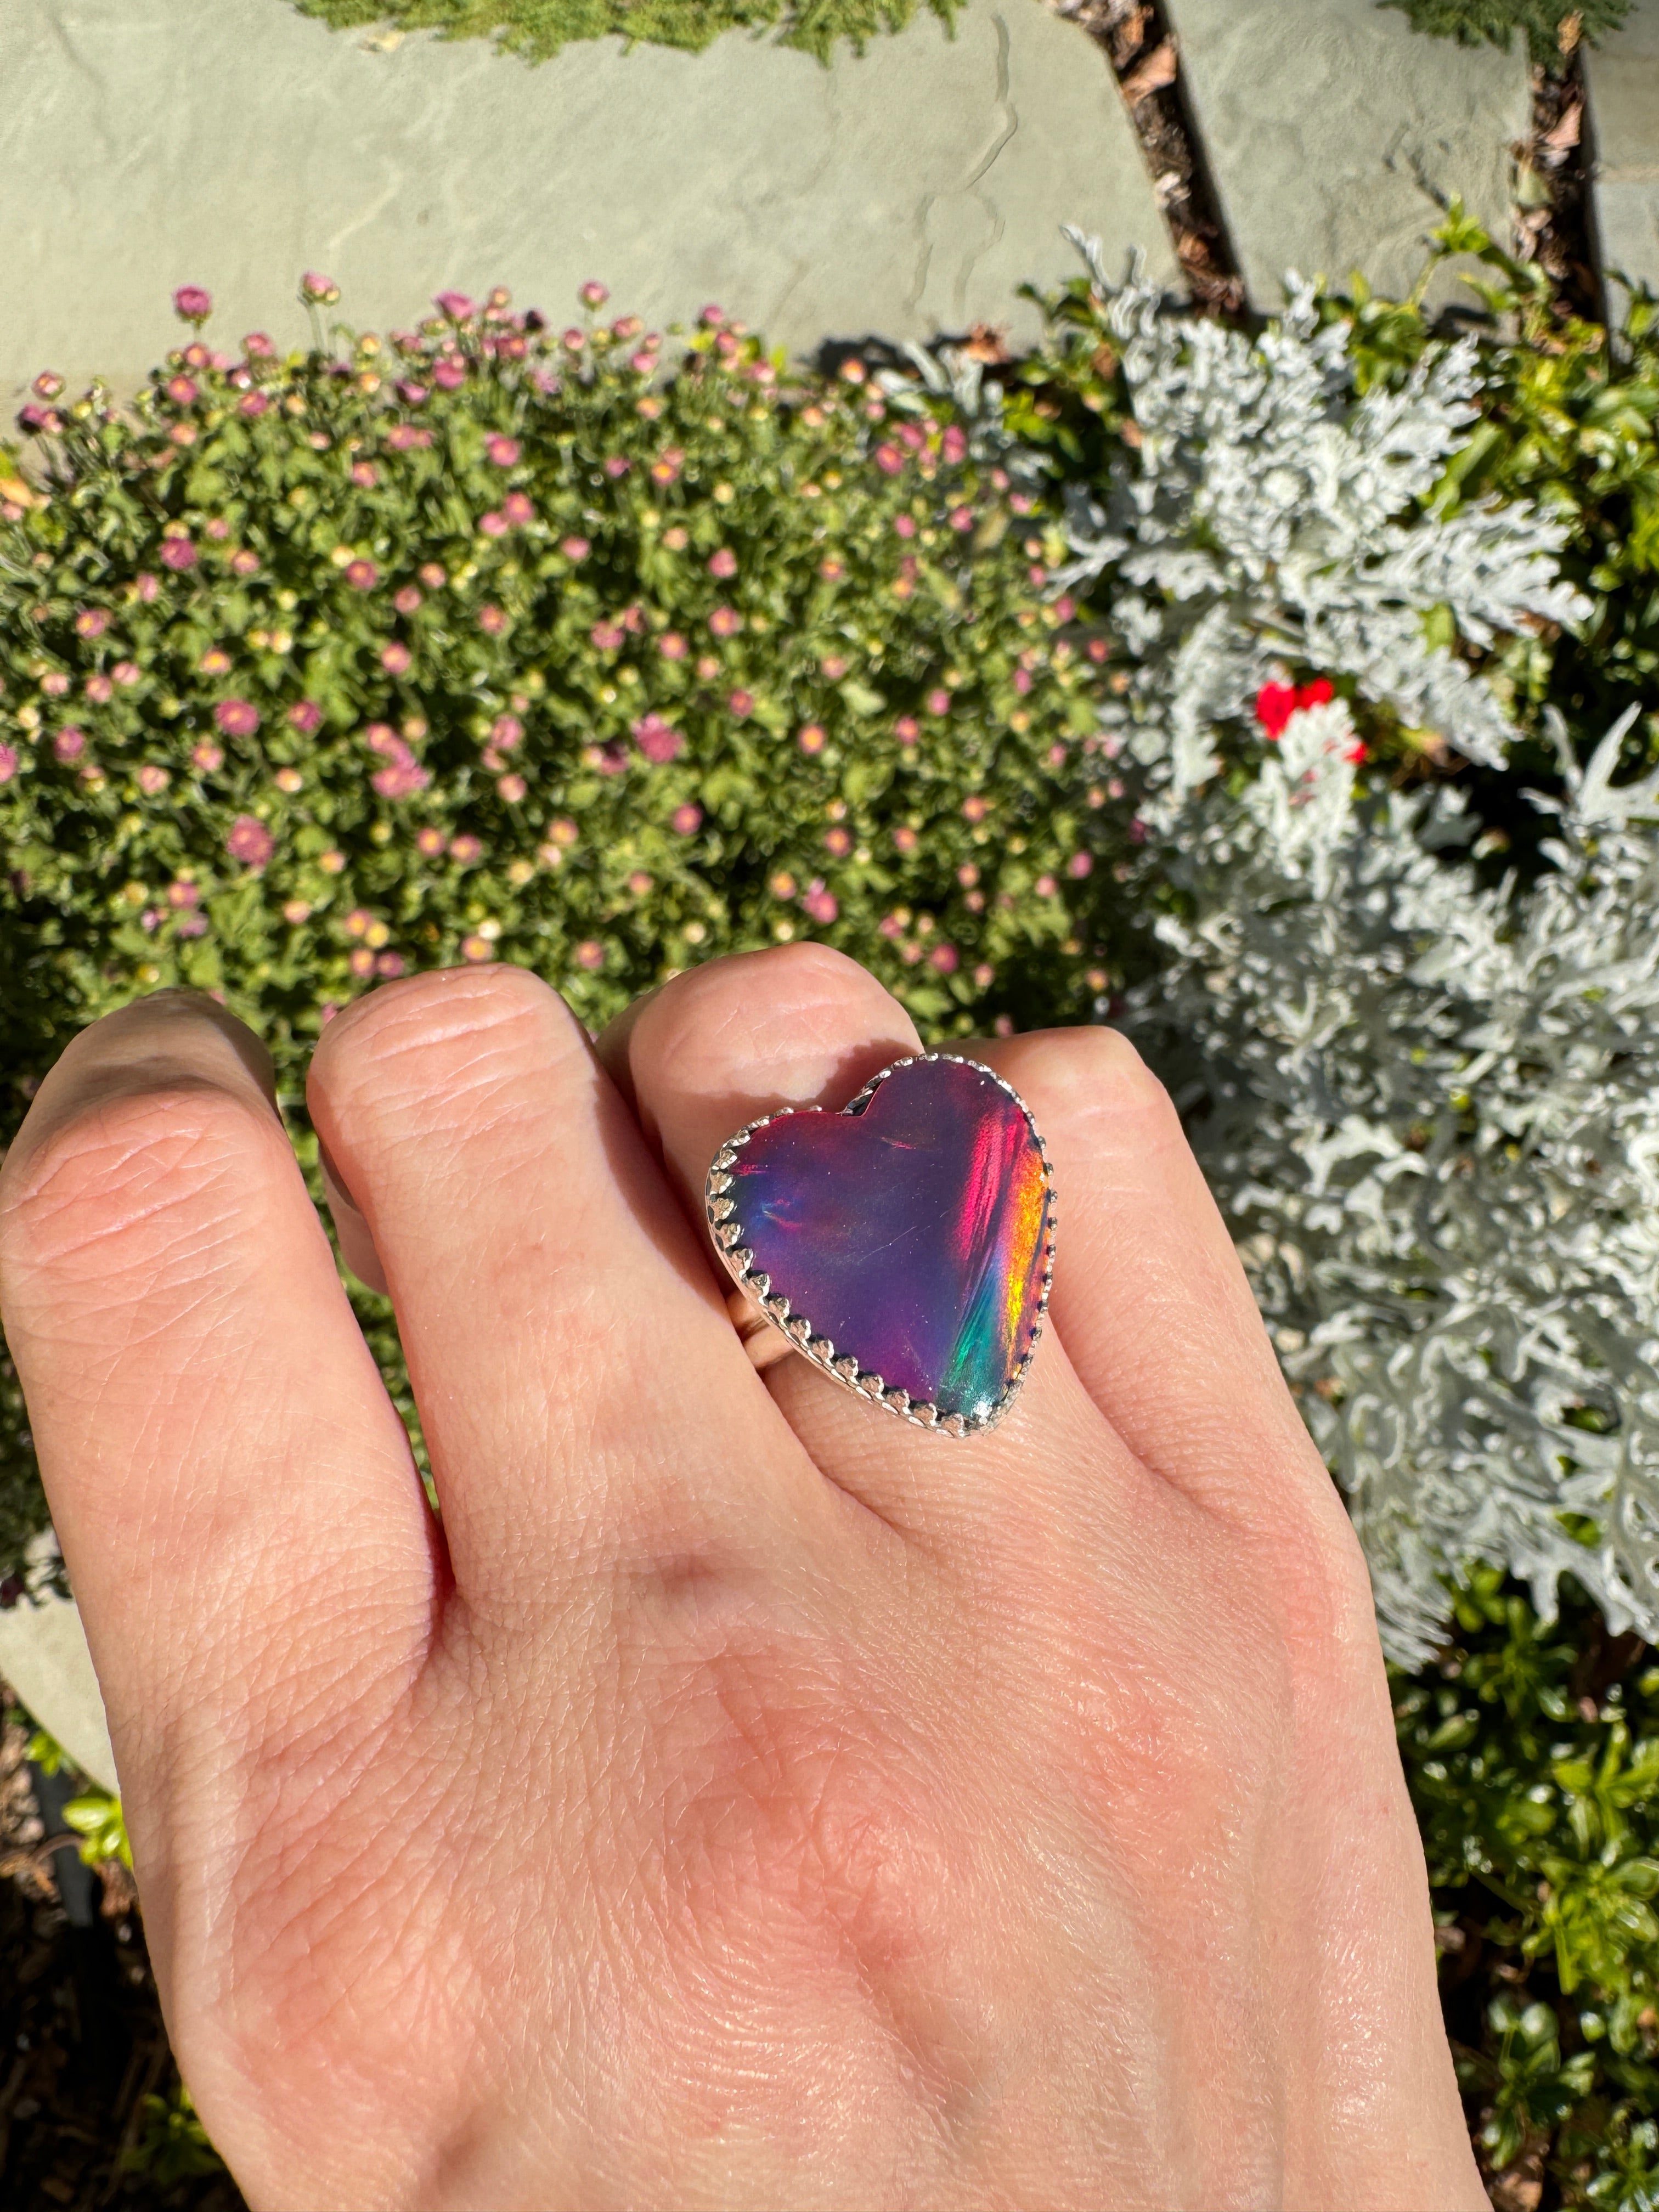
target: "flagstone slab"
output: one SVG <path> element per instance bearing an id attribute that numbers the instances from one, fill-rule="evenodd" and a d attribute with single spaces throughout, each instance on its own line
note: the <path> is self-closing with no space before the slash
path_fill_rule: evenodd
<path id="1" fill-rule="evenodd" d="M 1594 158 L 1592 189 L 1596 248 L 1602 272 L 1659 289 L 1659 0 L 1638 0 L 1622 29 L 1584 54 Z M 1621 310 L 1622 296 L 1615 289 L 1607 310 L 1615 317 Z"/>
<path id="2" fill-rule="evenodd" d="M 969 0 L 951 37 L 932 14 L 826 70 L 810 56 L 731 33 L 700 55 L 609 40 L 578 43 L 537 68 L 476 42 L 334 33 L 279 0 L 0 0 L 0 396 L 10 396 L 41 366 L 131 386 L 173 339 L 169 294 L 183 282 L 207 286 L 219 307 L 210 337 L 264 327 L 283 343 L 304 337 L 294 289 L 302 270 L 321 269 L 343 287 L 342 316 L 365 328 L 408 322 L 440 287 L 481 293 L 497 283 L 562 320 L 590 276 L 653 323 L 690 318 L 711 298 L 796 350 L 866 333 L 922 339 L 987 319 L 1030 340 L 1038 318 L 1014 289 L 1076 273 L 1063 222 L 1101 234 L 1112 263 L 1146 248 L 1153 274 L 1173 286 L 1179 274 L 1133 129 L 1101 49 L 1035 0 Z"/>
<path id="3" fill-rule="evenodd" d="M 1530 110 L 1528 62 L 1520 40 L 1509 55 L 1488 46 L 1468 48 L 1414 32 L 1406 16 L 1369 0 L 1165 0 L 1177 38 L 1188 100 L 1252 306 L 1266 313 L 1280 305 L 1286 270 L 1342 282 L 1357 268 L 1376 289 L 1401 296 L 1417 282 L 1441 204 L 1454 194 L 1500 240 L 1510 235 L 1513 143 L 1526 134 Z M 1449 270 L 1438 279 L 1431 299 L 1449 297 L 1459 289 Z"/>

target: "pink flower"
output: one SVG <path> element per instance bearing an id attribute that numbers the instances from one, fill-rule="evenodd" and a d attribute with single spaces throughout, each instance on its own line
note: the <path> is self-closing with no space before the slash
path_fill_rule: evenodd
<path id="1" fill-rule="evenodd" d="M 1066 863 L 1066 875 L 1073 879 L 1080 880 L 1089 876 L 1092 870 L 1093 863 L 1091 854 L 1080 851 L 1073 854 Z"/>
<path id="2" fill-rule="evenodd" d="M 308 735 L 313 733 L 320 726 L 323 719 L 321 708 L 314 702 L 301 701 L 289 708 L 287 718 L 291 727 L 300 733 Z"/>
<path id="3" fill-rule="evenodd" d="M 510 804 L 516 804 L 526 797 L 527 785 L 525 778 L 518 773 L 508 773 L 498 777 L 495 788 L 502 799 Z"/>
<path id="4" fill-rule="evenodd" d="M 403 956 L 398 952 L 389 951 L 380 952 L 375 958 L 374 973 L 384 979 L 392 980 L 401 976 L 405 971 L 405 963 Z"/>
<path id="5" fill-rule="evenodd" d="M 368 462 L 357 462 L 351 466 L 350 474 L 353 482 L 362 489 L 373 489 L 378 483 L 378 472 L 374 464 Z"/>
<path id="6" fill-rule="evenodd" d="M 1050 874 L 1045 873 L 1037 878 L 1033 887 L 1038 897 L 1051 898 L 1056 895 L 1057 888 L 1054 878 Z"/>
<path id="7" fill-rule="evenodd" d="M 584 305 L 591 308 L 596 308 L 603 305 L 609 298 L 608 288 L 595 280 L 588 280 L 580 286 L 580 296 Z"/>
<path id="8" fill-rule="evenodd" d="M 230 566 L 234 572 L 240 576 L 250 576 L 257 573 L 260 565 L 258 555 L 250 550 L 243 549 L 238 550 L 231 558 Z"/>
<path id="9" fill-rule="evenodd" d="M 926 708 L 930 716 L 942 716 L 948 713 L 951 706 L 951 696 L 948 690 L 937 687 L 927 694 L 925 702 Z"/>
<path id="10" fill-rule="evenodd" d="M 380 580 L 380 573 L 377 564 L 370 559 L 360 557 L 348 563 L 343 571 L 345 581 L 356 591 L 366 592 L 374 589 Z"/>
<path id="11" fill-rule="evenodd" d="M 417 572 L 421 581 L 429 591 L 435 592 L 442 588 L 447 581 L 447 576 L 443 568 L 436 563 L 426 563 Z"/>
<path id="12" fill-rule="evenodd" d="M 84 696 L 91 702 L 97 704 L 106 703 L 112 694 L 112 681 L 109 676 L 100 673 L 88 677 L 83 686 Z"/>
<path id="13" fill-rule="evenodd" d="M 734 610 L 726 606 L 717 606 L 709 617 L 708 627 L 713 635 L 720 638 L 726 638 L 738 634 L 743 627 L 742 617 Z"/>
<path id="14" fill-rule="evenodd" d="M 586 335 L 580 328 L 571 327 L 563 331 L 562 343 L 567 349 L 574 353 L 581 351 L 586 343 Z"/>
<path id="15" fill-rule="evenodd" d="M 435 858 L 443 853 L 445 842 L 443 833 L 434 826 L 426 825 L 417 832 L 415 842 L 417 851 L 427 858 Z"/>
<path id="16" fill-rule="evenodd" d="M 896 476 L 903 471 L 906 457 L 894 446 L 884 443 L 877 448 L 874 458 L 882 472 L 890 477 Z"/>
<path id="17" fill-rule="evenodd" d="M 590 542 L 583 537 L 573 536 L 562 539 L 559 550 L 563 556 L 573 562 L 579 562 L 585 559 L 591 550 Z"/>
<path id="18" fill-rule="evenodd" d="M 895 518 L 893 527 L 896 534 L 907 540 L 915 537 L 917 526 L 914 519 L 909 514 L 900 514 Z"/>
<path id="19" fill-rule="evenodd" d="M 43 371 L 33 380 L 32 389 L 38 398 L 48 401 L 57 398 L 64 391 L 64 380 L 54 372 Z"/>
<path id="20" fill-rule="evenodd" d="M 1016 671 L 1013 678 L 1013 685 L 1016 692 L 1022 696 L 1028 696 L 1032 688 L 1033 679 L 1029 671 L 1020 668 Z"/>
<path id="21" fill-rule="evenodd" d="M 349 969 L 353 975 L 366 979 L 374 972 L 375 954 L 368 946 L 357 946 L 348 956 Z"/>
<path id="22" fill-rule="evenodd" d="M 973 971 L 973 979 L 976 986 L 981 989 L 987 988 L 994 981 L 996 970 L 988 963 L 979 963 Z"/>
<path id="23" fill-rule="evenodd" d="M 20 410 L 18 420 L 24 428 L 34 433 L 53 434 L 62 429 L 62 418 L 55 410 L 45 409 L 32 403 Z"/>
<path id="24" fill-rule="evenodd" d="M 851 664 L 846 658 L 839 655 L 824 656 L 820 664 L 821 672 L 830 683 L 838 682 L 847 672 Z"/>
<path id="25" fill-rule="evenodd" d="M 964 459 L 967 452 L 967 439 L 960 426 L 953 424 L 947 427 L 943 434 L 942 445 L 943 458 L 950 464 L 957 464 Z"/>
<path id="26" fill-rule="evenodd" d="M 819 564 L 818 574 L 824 580 L 834 582 L 840 580 L 846 574 L 844 564 L 837 559 L 829 558 Z"/>
<path id="27" fill-rule="evenodd" d="M 309 918 L 312 910 L 308 902 L 295 899 L 285 902 L 282 908 L 283 918 L 291 927 L 300 927 Z"/>
<path id="28" fill-rule="evenodd" d="M 526 493 L 515 491 L 508 495 L 503 502 L 502 511 L 509 523 L 520 526 L 526 526 L 535 519 L 535 508 L 532 501 Z"/>
<path id="29" fill-rule="evenodd" d="M 827 742 L 826 733 L 821 726 L 812 722 L 802 726 L 797 734 L 797 743 L 799 749 L 807 756 L 816 756 L 823 751 Z"/>
<path id="30" fill-rule="evenodd" d="M 135 589 L 138 599 L 144 604 L 152 604 L 160 593 L 160 580 L 152 574 L 142 571 L 135 580 Z"/>
<path id="31" fill-rule="evenodd" d="M 948 943 L 942 943 L 933 948 L 928 956 L 929 963 L 940 975 L 948 975 L 955 972 L 959 964 L 959 955 L 955 946 Z"/>
<path id="32" fill-rule="evenodd" d="M 187 537 L 173 535 L 164 538 L 160 556 L 164 566 L 176 572 L 185 573 L 196 566 L 198 557 L 198 549 Z"/>
<path id="33" fill-rule="evenodd" d="M 199 902 L 199 888 L 193 880 L 177 878 L 168 885 L 167 895 L 168 905 L 176 911 L 191 908 Z"/>
<path id="34" fill-rule="evenodd" d="M 605 474 L 613 480 L 617 480 L 628 473 L 631 465 L 627 457 L 614 455 L 607 459 L 603 465 Z"/>
<path id="35" fill-rule="evenodd" d="M 918 833 L 914 828 L 908 825 L 901 825 L 893 831 L 893 842 L 896 848 L 900 853 L 908 855 L 916 851 L 920 842 Z"/>
<path id="36" fill-rule="evenodd" d="M 242 738 L 253 735 L 258 730 L 260 717 L 251 702 L 234 698 L 219 702 L 215 710 L 215 720 L 221 731 L 229 736 Z"/>
<path id="37" fill-rule="evenodd" d="M 410 406 L 418 406 L 423 404 L 429 395 L 428 387 L 411 380 L 399 380 L 396 386 L 398 396 Z"/>
<path id="38" fill-rule="evenodd" d="M 963 800 L 961 811 L 964 817 L 971 823 L 976 823 L 983 820 L 989 811 L 989 803 L 980 794 L 972 794 Z"/>
<path id="39" fill-rule="evenodd" d="M 319 272 L 308 271 L 301 277 L 300 289 L 302 302 L 310 305 L 331 305 L 337 303 L 340 296 L 339 288 L 331 278 Z"/>
<path id="40" fill-rule="evenodd" d="M 853 850 L 853 840 L 849 832 L 843 827 L 838 825 L 830 829 L 823 840 L 826 848 L 835 858 L 844 858 Z"/>
<path id="41" fill-rule="evenodd" d="M 508 468 L 517 464 L 521 457 L 521 448 L 519 441 L 497 433 L 486 440 L 486 451 L 491 462 L 499 467 Z"/>
<path id="42" fill-rule="evenodd" d="M 19 763 L 19 757 L 15 750 L 8 744 L 0 744 L 0 786 L 9 782 L 16 774 Z"/>
<path id="43" fill-rule="evenodd" d="M 629 763 L 626 748 L 621 743 L 614 741 L 605 745 L 586 748 L 583 756 L 585 763 L 602 775 L 619 775 L 626 772 Z"/>
<path id="44" fill-rule="evenodd" d="M 178 288 L 173 295 L 173 303 L 175 314 L 181 319 L 198 326 L 209 318 L 212 311 L 211 297 L 204 289 L 192 284 Z"/>
<path id="45" fill-rule="evenodd" d="M 56 758 L 61 763 L 67 763 L 79 757 L 85 750 L 86 739 L 84 732 L 76 726 L 68 726 L 58 732 L 53 739 L 53 749 Z"/>
<path id="46" fill-rule="evenodd" d="M 394 596 L 392 603 L 398 611 L 406 616 L 410 615 L 416 611 L 422 603 L 422 594 L 416 586 L 411 585 L 402 587 Z"/>
<path id="47" fill-rule="evenodd" d="M 489 635 L 499 635 L 507 628 L 507 616 L 498 605 L 489 602 L 479 611 L 477 620 L 479 628 Z"/>
<path id="48" fill-rule="evenodd" d="M 731 692 L 728 696 L 728 705 L 732 713 L 739 719 L 746 718 L 752 711 L 755 704 L 754 695 L 740 688 Z"/>
<path id="49" fill-rule="evenodd" d="M 107 613 L 100 608 L 84 609 L 76 615 L 74 626 L 77 635 L 85 639 L 94 639 L 101 635 L 107 628 L 109 618 Z"/>
<path id="50" fill-rule="evenodd" d="M 716 578 L 726 580 L 734 576 L 738 570 L 738 562 L 735 555 L 727 548 L 722 547 L 711 556 L 707 564 L 708 571 Z"/>
<path id="51" fill-rule="evenodd" d="M 590 633 L 590 641 L 598 649 L 603 651 L 615 650 L 623 643 L 625 634 L 620 627 L 607 621 L 602 621 L 593 626 Z"/>
<path id="52" fill-rule="evenodd" d="M 684 738 L 661 716 L 653 711 L 633 725 L 633 735 L 641 751 L 648 760 L 659 764 L 666 763 L 679 757 L 684 749 Z"/>
<path id="53" fill-rule="evenodd" d="M 1062 624 L 1070 623 L 1076 613 L 1076 602 L 1068 596 L 1063 596 L 1054 604 L 1057 621 Z"/>
<path id="54" fill-rule="evenodd" d="M 920 735 L 920 726 L 914 717 L 907 716 L 899 717 L 894 726 L 894 733 L 902 745 L 915 744 Z"/>
<path id="55" fill-rule="evenodd" d="M 252 816 L 241 815 L 237 817 L 226 837 L 226 848 L 232 858 L 256 870 L 264 869 L 275 852 L 275 839 L 266 826 Z"/>
<path id="56" fill-rule="evenodd" d="M 464 833 L 451 839 L 448 849 L 450 858 L 461 866 L 475 865 L 482 858 L 483 848 L 481 842 L 476 836 Z"/>
<path id="57" fill-rule="evenodd" d="M 381 665 L 387 673 L 397 676 L 406 673 L 412 663 L 412 656 L 408 647 L 399 641 L 392 641 L 383 647 L 380 656 Z"/>
<path id="58" fill-rule="evenodd" d="M 445 356 L 435 364 L 432 373 L 434 383 L 442 390 L 453 392 L 461 387 L 466 380 L 466 367 L 465 362 L 457 356 Z"/>
<path id="59" fill-rule="evenodd" d="M 198 388 L 191 379 L 181 374 L 172 379 L 166 387 L 168 397 L 177 404 L 182 407 L 187 407 L 194 404 L 198 396 Z"/>
<path id="60" fill-rule="evenodd" d="M 478 527 L 482 533 L 491 538 L 499 538 L 507 534 L 509 526 L 504 515 L 496 510 L 485 513 L 480 519 Z"/>
<path id="61" fill-rule="evenodd" d="M 678 633 L 671 631 L 664 635 L 658 642 L 658 650 L 661 657 L 672 662 L 678 662 L 684 658 L 688 649 L 685 639 Z"/>
<path id="62" fill-rule="evenodd" d="M 67 694 L 70 687 L 70 680 L 67 674 L 61 672 L 51 672 L 41 678 L 41 690 L 49 696 L 62 696 Z"/>
<path id="63" fill-rule="evenodd" d="M 476 303 L 467 295 L 453 290 L 446 290 L 435 295 L 434 303 L 445 316 L 453 321 L 462 322 L 471 319 L 477 312 Z"/>
<path id="64" fill-rule="evenodd" d="M 513 714 L 502 714 L 495 719 L 490 728 L 491 743 L 504 751 L 512 751 L 520 742 L 524 734 L 522 723 Z"/>
<path id="65" fill-rule="evenodd" d="M 678 836 L 692 836 L 700 829 L 703 817 L 701 807 L 693 803 L 684 803 L 676 809 L 671 817 L 671 827 Z"/>
<path id="66" fill-rule="evenodd" d="M 193 765 L 202 773 L 213 773 L 222 766 L 224 757 L 222 749 L 210 740 L 204 739 L 198 742 L 191 749 L 191 758 Z"/>
<path id="67" fill-rule="evenodd" d="M 137 664 L 130 660 L 122 660 L 115 665 L 111 672 L 116 684 L 124 688 L 132 688 L 141 681 L 141 671 Z"/>
<path id="68" fill-rule="evenodd" d="M 576 945 L 574 957 L 579 966 L 588 972 L 598 971 L 605 963 L 605 954 L 604 945 L 595 940 L 588 939 Z"/>
<path id="69" fill-rule="evenodd" d="M 724 324 L 726 318 L 723 309 L 716 304 L 711 303 L 704 306 L 700 313 L 699 320 L 706 327 L 717 329 Z"/>
<path id="70" fill-rule="evenodd" d="M 460 948 L 464 957 L 470 963 L 483 963 L 491 961 L 495 957 L 493 945 L 490 940 L 475 933 L 463 939 Z"/>
<path id="71" fill-rule="evenodd" d="M 276 349 L 269 336 L 261 331 L 254 331 L 245 336 L 241 342 L 245 356 L 250 359 L 274 358 Z"/>
<path id="72" fill-rule="evenodd" d="M 811 919 L 820 925 L 831 924 L 837 919 L 839 910 L 837 900 L 826 890 L 822 879 L 814 879 L 801 896 L 800 904 Z"/>
<path id="73" fill-rule="evenodd" d="M 390 799 L 410 796 L 426 788 L 431 781 L 429 773 L 411 760 L 397 760 L 374 774 L 370 780 L 372 787 L 380 796 Z"/>
<path id="74" fill-rule="evenodd" d="M 974 527 L 974 515 L 971 507 L 960 506 L 951 511 L 948 519 L 951 528 L 959 532 L 967 532 Z"/>
<path id="75" fill-rule="evenodd" d="M 250 419 L 257 418 L 267 411 L 270 403 L 267 395 L 259 392 L 251 392 L 243 397 L 239 403 L 238 410 L 240 415 Z"/>

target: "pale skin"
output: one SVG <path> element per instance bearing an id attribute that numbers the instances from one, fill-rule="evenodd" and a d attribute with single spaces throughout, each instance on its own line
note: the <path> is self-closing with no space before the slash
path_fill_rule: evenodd
<path id="1" fill-rule="evenodd" d="M 1166 1097 L 1123 1040 L 1092 1029 L 969 1046 L 1021 1091 L 1049 1145 L 1060 1206 L 1051 1322 L 1024 1393 L 992 1434 L 958 1442 L 909 1428 L 792 1357 L 757 1374 L 733 1328 L 700 1206 L 710 1155 L 737 1126 L 780 1104 L 840 1105 L 919 1039 L 900 1006 L 849 960 L 796 946 L 706 965 L 641 1002 L 593 1046 L 551 989 L 511 968 L 432 974 L 376 989 L 331 1024 L 309 1078 L 346 1261 L 394 1297 L 443 1510 L 434 1522 L 276 1110 L 263 1048 L 209 1000 L 161 993 L 76 1037 L 46 1079 L 0 1173 L 0 1305 L 108 1711 L 152 1954 L 183 2075 L 255 2212 L 880 2208 L 1480 2212 L 1484 2206 L 1439 2016 L 1425 1870 L 1397 1757 L 1365 1569 L 1342 1507 L 1279 1376 L 1232 1249 Z"/>

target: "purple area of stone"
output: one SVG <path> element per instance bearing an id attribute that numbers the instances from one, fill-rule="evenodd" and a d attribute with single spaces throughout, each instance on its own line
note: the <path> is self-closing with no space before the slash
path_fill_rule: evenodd
<path id="1" fill-rule="evenodd" d="M 941 1060 L 914 1061 L 885 1078 L 860 1112 L 787 1114 L 756 1130 L 736 1155 L 729 1197 L 751 1265 L 836 1350 L 910 1396 L 975 1422 L 993 1417 L 1030 1351 L 1040 1315 L 1048 1243 L 1049 1195 L 1042 1158 L 1024 1110 L 1009 1091 L 977 1065 Z"/>

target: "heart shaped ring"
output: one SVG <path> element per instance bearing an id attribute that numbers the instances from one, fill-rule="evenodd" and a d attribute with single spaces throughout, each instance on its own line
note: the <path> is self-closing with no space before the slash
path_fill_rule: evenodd
<path id="1" fill-rule="evenodd" d="M 1007 1412 L 1026 1376 L 1040 1336 L 1052 1278 L 1055 1206 L 1051 1165 L 1028 1107 L 994 1071 L 961 1056 L 932 1054 L 901 1060 L 876 1075 L 842 1111 L 788 1109 L 750 1121 L 719 1148 L 705 1186 L 708 1224 L 726 1266 L 766 1322 L 834 1380 L 916 1425 L 957 1436 L 988 1431 Z"/>

